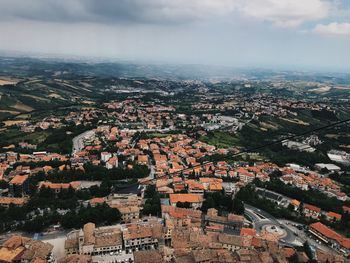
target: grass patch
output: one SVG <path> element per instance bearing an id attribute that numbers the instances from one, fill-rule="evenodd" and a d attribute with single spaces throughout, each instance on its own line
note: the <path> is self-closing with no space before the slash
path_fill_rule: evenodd
<path id="1" fill-rule="evenodd" d="M 212 132 L 205 136 L 201 136 L 199 139 L 199 140 L 209 144 L 212 145 L 213 145 L 219 148 L 229 148 L 234 146 L 238 146 L 240 145 L 240 141 L 239 138 L 234 135 L 227 132 L 223 132 L 217 131 L 216 132 Z"/>

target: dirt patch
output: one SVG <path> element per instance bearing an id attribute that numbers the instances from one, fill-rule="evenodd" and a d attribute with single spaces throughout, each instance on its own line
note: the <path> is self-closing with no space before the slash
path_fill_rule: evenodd
<path id="1" fill-rule="evenodd" d="M 278 126 L 274 125 L 270 124 L 272 123 L 260 122 L 260 126 L 266 130 L 270 129 L 275 130 L 279 129 L 278 128 Z"/>
<path id="2" fill-rule="evenodd" d="M 12 110 L 0 110 L 0 112 L 7 113 L 9 113 L 15 115 L 19 114 L 20 112 Z"/>
<path id="3" fill-rule="evenodd" d="M 25 120 L 5 120 L 7 121 L 3 121 L 3 122 L 5 126 L 6 127 L 7 127 L 19 124 L 27 121 Z"/>
<path id="4" fill-rule="evenodd" d="M 22 103 L 17 102 L 14 106 L 11 107 L 21 111 L 29 112 L 33 110 L 33 108 L 29 106 Z"/>
<path id="5" fill-rule="evenodd" d="M 52 93 L 47 96 L 51 98 L 62 99 L 63 101 L 63 97 L 60 95 L 56 93 Z"/>
<path id="6" fill-rule="evenodd" d="M 344 86 L 338 86 L 336 87 L 335 88 L 335 89 L 342 90 L 350 90 L 350 87 Z"/>
<path id="7" fill-rule="evenodd" d="M 48 102 L 50 102 L 50 100 L 45 98 L 32 95 L 24 94 L 26 95 L 22 95 L 24 96 L 32 98 L 36 100 Z"/>
<path id="8" fill-rule="evenodd" d="M 14 85 L 18 83 L 18 82 L 17 80 L 7 79 L 0 79 L 0 86 L 7 85 Z"/>
<path id="9" fill-rule="evenodd" d="M 301 125 L 308 126 L 311 124 L 302 121 L 298 119 L 293 119 L 279 118 L 285 121 Z"/>

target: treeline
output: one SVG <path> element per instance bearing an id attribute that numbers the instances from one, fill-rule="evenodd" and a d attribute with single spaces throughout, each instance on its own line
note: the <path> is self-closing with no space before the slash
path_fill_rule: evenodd
<path id="1" fill-rule="evenodd" d="M 301 217 L 299 216 L 291 210 L 290 209 L 277 206 L 276 203 L 273 202 L 265 198 L 260 197 L 255 191 L 255 186 L 252 184 L 248 184 L 248 185 L 240 189 L 238 193 L 236 194 L 236 198 L 238 198 L 243 201 L 253 206 L 261 209 L 267 212 L 273 216 L 277 218 L 283 218 L 300 222 L 305 223 L 305 220 Z"/>
<path id="2" fill-rule="evenodd" d="M 84 132 L 93 128 L 92 124 L 87 126 L 81 125 L 76 125 L 72 124 L 58 129 L 50 128 L 46 130 L 50 133 L 48 137 L 42 142 L 38 145 L 38 149 L 56 153 L 69 154 L 72 152 L 72 146 L 73 144 L 72 139 L 76 136 Z"/>
<path id="3" fill-rule="evenodd" d="M 144 195 L 144 196 L 146 199 L 143 209 L 142 213 L 147 216 L 149 215 L 158 216 L 158 217 L 161 216 L 161 205 L 160 200 L 161 196 L 160 195 L 156 189 L 154 185 L 148 185 L 146 189 Z"/>
<path id="4" fill-rule="evenodd" d="M 300 201 L 300 202 L 305 203 L 311 204 L 321 208 L 322 210 L 327 211 L 333 211 L 338 213 L 342 213 L 342 206 L 346 205 L 350 205 L 349 201 L 345 202 L 341 201 L 334 197 L 329 197 L 325 194 L 315 189 L 310 189 L 306 191 L 300 189 L 294 186 L 286 185 L 276 178 L 272 178 L 270 182 L 262 183 L 259 181 L 255 181 L 255 183 L 258 187 L 262 187 L 267 189 Z"/>
<path id="5" fill-rule="evenodd" d="M 276 203 L 265 198 L 261 197 L 255 192 L 255 188 L 254 184 L 249 184 L 241 189 L 236 195 L 236 197 L 253 206 L 263 210 L 267 212 L 273 216 L 277 218 L 282 218 L 292 220 L 304 224 L 309 224 L 315 222 L 316 220 L 309 218 L 305 218 L 302 214 L 301 209 L 295 211 L 292 205 L 286 208 L 276 205 Z M 350 237 L 350 214 L 343 211 L 338 211 L 342 216 L 341 221 L 328 221 L 322 214 L 320 221 L 324 224 L 334 229 L 348 237 Z M 306 203 L 311 203 L 308 199 Z M 337 209 L 332 209 L 328 211 L 333 211 Z"/>
<path id="6" fill-rule="evenodd" d="M 0 208 L 0 231 L 3 232 L 11 230 L 22 230 L 28 232 L 40 232 L 52 225 L 59 224 L 65 229 L 80 228 L 85 224 L 89 222 L 93 222 L 97 225 L 107 225 L 117 223 L 120 221 L 121 217 L 120 213 L 118 209 L 109 207 L 106 203 L 95 207 L 87 206 L 88 207 L 78 206 L 75 208 L 68 211 L 60 210 L 60 213 L 52 209 L 39 209 L 31 210 L 30 205 L 19 207 L 11 206 L 8 208 Z"/>
<path id="7" fill-rule="evenodd" d="M 84 164 L 84 171 L 77 169 L 73 169 L 61 171 L 57 171 L 50 173 L 46 176 L 46 179 L 55 182 L 67 182 L 80 180 L 97 181 L 114 181 L 126 179 L 134 179 L 143 178 L 149 175 L 150 171 L 147 166 L 143 165 L 133 165 L 133 169 L 126 169 L 121 167 L 110 169 L 108 169 L 102 166 L 97 166 L 90 164 Z"/>
<path id="8" fill-rule="evenodd" d="M 243 214 L 244 212 L 244 205 L 240 198 L 236 196 L 233 200 L 231 196 L 226 195 L 222 192 L 216 192 L 212 193 L 206 192 L 204 195 L 205 200 L 201 208 L 202 211 L 206 213 L 209 208 L 214 208 L 218 210 L 220 214 L 232 213 L 239 214 Z"/>

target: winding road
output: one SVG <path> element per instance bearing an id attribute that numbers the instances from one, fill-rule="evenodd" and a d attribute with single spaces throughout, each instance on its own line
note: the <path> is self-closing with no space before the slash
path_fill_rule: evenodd
<path id="1" fill-rule="evenodd" d="M 265 226 L 272 225 L 276 226 L 284 230 L 285 231 L 285 235 L 279 240 L 279 242 L 285 245 L 295 246 L 299 246 L 303 244 L 294 234 L 292 230 L 287 226 L 278 222 L 276 218 L 266 212 L 262 210 L 247 204 L 245 204 L 245 212 L 244 212 L 247 217 L 251 219 L 252 222 L 254 227 L 257 231 L 259 234 Z"/>

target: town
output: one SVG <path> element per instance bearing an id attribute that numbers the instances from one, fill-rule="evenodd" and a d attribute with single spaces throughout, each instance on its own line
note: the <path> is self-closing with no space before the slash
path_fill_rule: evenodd
<path id="1" fill-rule="evenodd" d="M 5 132 L 11 131 L 20 134 L 18 138 L 2 140 L 0 171 L 1 187 L 0 207 L 1 237 L 0 262 L 260 262 L 347 262 L 350 255 L 350 192 L 345 180 L 348 176 L 349 166 L 347 139 L 334 145 L 334 130 L 284 140 L 295 130 L 286 130 L 284 137 L 277 133 L 286 128 L 284 121 L 294 128 L 311 126 L 305 121 L 316 117 L 303 118 L 309 111 L 315 116 L 334 116 L 337 107 L 327 102 L 302 101 L 262 94 L 247 98 L 241 93 L 224 97 L 218 90 L 211 91 L 200 84 L 196 93 L 180 105 L 181 96 L 177 92 L 146 100 L 139 95 L 105 101 L 100 105 L 93 103 L 63 114 L 50 113 L 40 118 L 18 118 L 13 122 L 6 121 Z M 276 152 L 254 149 L 273 140 L 260 134 L 268 132 L 278 140 Z M 332 140 L 332 148 L 324 147 L 328 140 Z M 347 133 L 338 129 L 337 134 Z"/>

